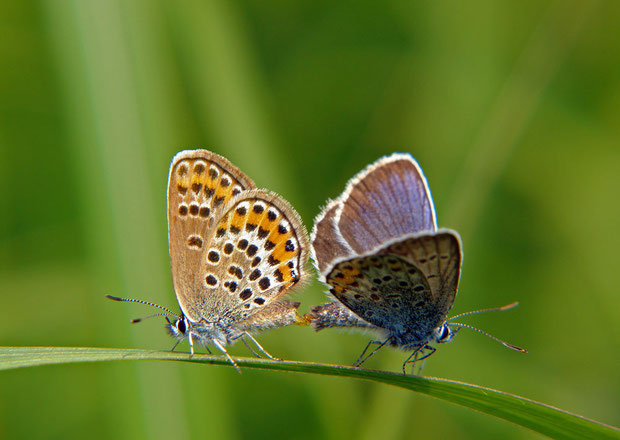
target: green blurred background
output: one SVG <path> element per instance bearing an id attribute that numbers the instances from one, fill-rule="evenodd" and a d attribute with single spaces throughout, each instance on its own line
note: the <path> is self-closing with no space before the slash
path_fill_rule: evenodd
<path id="1" fill-rule="evenodd" d="M 0 79 L 0 344 L 8 345 L 92 346 L 167 349 L 172 345 L 159 318 L 131 327 L 127 319 L 152 312 L 148 308 L 104 301 L 104 293 L 147 299 L 177 309 L 169 272 L 165 191 L 169 162 L 176 150 L 207 147 L 229 158 L 260 185 L 279 192 L 297 208 L 309 229 L 324 200 L 339 194 L 348 178 L 372 161 L 393 151 L 410 151 L 425 170 L 436 204 L 439 224 L 462 232 L 465 255 L 462 281 L 453 314 L 521 300 L 519 309 L 470 318 L 466 321 L 531 351 L 525 356 L 464 329 L 453 344 L 442 346 L 426 364 L 423 374 L 471 382 L 523 395 L 614 425 L 620 425 L 620 272 L 618 265 L 620 210 L 620 3 L 613 1 L 347 1 L 242 1 L 51 0 L 0 3 Z M 239 376 L 232 368 L 125 362 L 4 371 L 0 375 L 0 438 L 280 438 L 501 438 L 512 439 L 539 437 L 528 431 L 484 415 L 398 389 L 341 379 L 248 371 Z M 288 359 L 351 364 L 366 343 L 368 335 L 290 327 L 261 334 L 259 340 L 271 353 Z M 407 353 L 386 349 L 369 362 L 368 367 L 398 370 Z M 325 300 L 322 287 L 315 282 L 293 296 L 302 302 L 302 311 Z M 248 355 L 240 344 L 231 353 Z"/>

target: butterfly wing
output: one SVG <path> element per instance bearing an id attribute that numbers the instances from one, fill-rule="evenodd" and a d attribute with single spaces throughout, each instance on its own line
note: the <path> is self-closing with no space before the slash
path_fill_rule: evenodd
<path id="1" fill-rule="evenodd" d="M 411 234 L 386 247 L 378 252 L 398 256 L 410 262 L 420 269 L 426 278 L 433 294 L 433 300 L 437 307 L 444 312 L 444 319 L 453 304 L 457 294 L 462 262 L 462 248 L 459 234 L 455 231 L 447 229 L 441 229 L 433 234 Z"/>
<path id="2" fill-rule="evenodd" d="M 426 179 L 416 161 L 410 155 L 397 153 L 383 158 L 372 164 L 352 178 L 348 183 L 344 193 L 339 197 L 340 209 L 336 212 L 335 219 L 338 232 L 349 246 L 359 255 L 363 254 L 400 236 L 421 231 L 433 231 L 437 230 L 434 207 Z"/>
<path id="3" fill-rule="evenodd" d="M 221 215 L 221 211 L 230 199 L 244 191 L 255 187 L 253 181 L 223 157 L 206 150 L 188 150 L 179 152 L 173 159 L 170 167 L 168 183 L 168 222 L 169 244 L 174 289 L 179 303 L 186 316 L 194 322 L 200 320 L 201 314 L 196 308 L 196 300 L 204 291 L 204 279 L 201 275 L 200 268 L 205 255 L 205 248 L 215 222 Z"/>
<path id="4" fill-rule="evenodd" d="M 420 322 L 419 314 L 428 313 L 432 305 L 432 293 L 427 281 L 419 269 L 399 257 L 386 255 L 371 255 L 344 261 L 336 265 L 327 277 L 327 282 L 333 287 L 330 291 L 339 301 L 364 320 L 378 327 L 394 332 L 401 333 L 407 330 L 415 330 L 416 322 Z"/>
<path id="5" fill-rule="evenodd" d="M 329 290 L 339 301 L 364 320 L 376 326 L 387 330 L 392 334 L 403 335 L 410 341 L 422 343 L 428 341 L 434 329 L 445 321 L 448 312 L 452 305 L 457 291 L 461 257 L 459 236 L 450 231 L 443 231 L 437 234 L 425 234 L 415 237 L 410 237 L 381 251 L 337 263 L 325 279 L 333 287 Z"/>
<path id="6" fill-rule="evenodd" d="M 393 334 L 402 333 L 417 341 L 426 341 L 434 328 L 444 320 L 455 298 L 460 271 L 461 255 L 458 234 L 446 230 L 435 236 L 437 229 L 434 207 L 426 179 L 416 161 L 408 154 L 392 154 L 370 165 L 351 179 L 343 193 L 334 201 L 329 203 L 315 221 L 312 238 L 313 255 L 322 280 L 331 286 L 330 292 L 363 321 L 388 330 Z M 358 326 L 333 303 L 320 310 L 312 310 L 316 329 L 331 326 Z"/>
<path id="7" fill-rule="evenodd" d="M 336 200 L 330 202 L 315 219 L 313 230 L 311 235 L 313 259 L 320 276 L 320 281 L 325 281 L 326 271 L 334 261 L 348 256 L 352 256 L 353 252 L 338 232 L 335 220 L 336 213 L 341 207 L 340 201 Z"/>
<path id="8" fill-rule="evenodd" d="M 211 297 L 216 305 L 218 316 L 226 316 L 234 322 L 246 319 L 270 306 L 275 314 L 293 308 L 293 303 L 283 303 L 277 307 L 271 305 L 306 276 L 305 267 L 308 257 L 308 240 L 306 231 L 296 211 L 282 198 L 276 194 L 261 190 L 250 190 L 242 193 L 230 202 L 217 222 L 206 250 L 206 258 L 202 261 L 203 285 L 206 289 L 205 294 Z"/>

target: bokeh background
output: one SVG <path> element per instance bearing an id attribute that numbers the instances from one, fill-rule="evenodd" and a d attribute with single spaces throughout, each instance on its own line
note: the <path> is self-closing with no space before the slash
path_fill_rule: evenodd
<path id="1" fill-rule="evenodd" d="M 619 2 L 603 1 L 316 1 L 213 0 L 207 1 L 44 0 L 0 3 L 0 344 L 7 345 L 126 347 L 168 349 L 172 345 L 159 318 L 131 327 L 127 319 L 151 313 L 148 308 L 104 301 L 104 293 L 147 299 L 177 309 L 169 272 L 165 191 L 169 161 L 177 150 L 203 147 L 225 155 L 262 186 L 279 192 L 297 208 L 309 229 L 324 200 L 339 194 L 349 177 L 377 158 L 393 151 L 411 152 L 425 169 L 436 204 L 439 224 L 461 231 L 465 254 L 462 281 L 453 313 L 521 301 L 519 309 L 469 318 L 468 322 L 531 351 L 523 356 L 466 329 L 427 361 L 423 374 L 471 382 L 512 392 L 620 426 L 620 232 L 620 79 Z M 0 373 L 0 438 L 280 438 L 496 438 L 517 439 L 539 437 L 524 429 L 436 400 L 397 389 L 341 379 L 249 371 L 239 375 L 231 368 L 155 363 L 122 362 L 87 365 L 63 365 Z M 288 359 L 351 364 L 367 342 L 369 336 L 293 327 L 267 332 L 258 339 L 270 352 Z M 406 354 L 387 349 L 370 361 L 368 367 L 398 370 Z M 293 296 L 302 301 L 302 311 L 324 301 L 323 289 L 315 282 Z M 231 353 L 248 355 L 240 344 Z"/>

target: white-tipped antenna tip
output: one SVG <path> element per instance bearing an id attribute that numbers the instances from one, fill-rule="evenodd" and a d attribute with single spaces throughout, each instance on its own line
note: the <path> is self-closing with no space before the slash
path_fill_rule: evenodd
<path id="1" fill-rule="evenodd" d="M 452 317 L 447 320 L 449 322 L 456 319 L 466 316 L 483 313 L 501 311 L 505 311 L 513 308 L 519 305 L 519 302 L 514 302 L 505 306 L 490 308 L 482 309 L 466 312 L 456 315 Z"/>
<path id="2" fill-rule="evenodd" d="M 502 344 L 508 348 L 523 353 L 528 353 L 528 351 L 526 349 L 515 346 L 506 342 L 502 341 Z"/>
<path id="3" fill-rule="evenodd" d="M 503 311 L 511 309 L 518 306 L 519 304 L 519 302 L 517 301 L 499 308 L 498 307 L 498 311 Z"/>

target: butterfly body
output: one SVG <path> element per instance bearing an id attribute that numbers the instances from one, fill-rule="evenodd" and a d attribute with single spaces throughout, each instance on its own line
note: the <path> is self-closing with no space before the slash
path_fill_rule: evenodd
<path id="1" fill-rule="evenodd" d="M 205 318 L 193 323 L 184 314 L 174 322 L 170 322 L 166 327 L 169 334 L 179 340 L 187 339 L 190 333 L 196 342 L 204 346 L 216 342 L 222 346 L 231 345 L 247 333 L 262 331 L 292 324 L 306 324 L 305 320 L 299 316 L 297 310 L 301 303 L 285 300 L 281 300 L 267 307 L 266 312 L 254 315 L 249 319 L 240 320 L 232 317 L 213 315 L 212 322 Z"/>

